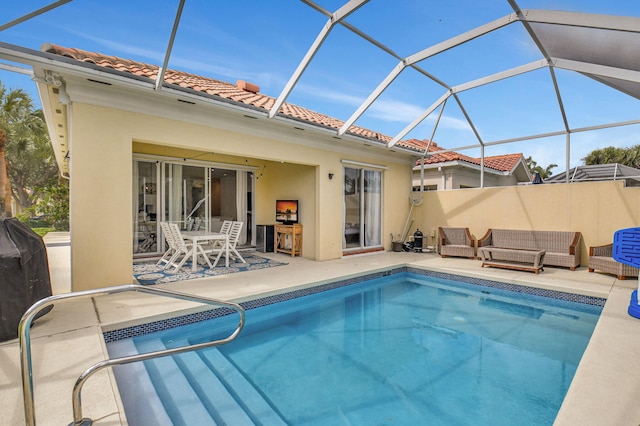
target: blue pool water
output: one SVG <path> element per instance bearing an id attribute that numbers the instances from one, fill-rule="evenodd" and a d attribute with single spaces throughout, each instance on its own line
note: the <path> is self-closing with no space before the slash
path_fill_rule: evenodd
<path id="1" fill-rule="evenodd" d="M 393 425 L 552 425 L 601 312 L 600 307 L 404 272 L 248 310 L 245 328 L 237 340 L 222 347 L 158 359 L 115 369 L 130 425 L 188 424 Z M 145 352 L 223 337 L 236 327 L 238 317 L 234 315 L 108 343 L 112 357 L 133 351 Z"/>

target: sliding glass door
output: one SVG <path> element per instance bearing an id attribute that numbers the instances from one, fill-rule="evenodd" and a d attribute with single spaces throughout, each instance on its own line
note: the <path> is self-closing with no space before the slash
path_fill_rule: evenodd
<path id="1" fill-rule="evenodd" d="M 133 209 L 132 213 L 133 225 L 133 252 L 137 254 L 154 253 L 158 251 L 158 227 L 157 216 L 160 204 L 158 183 L 159 173 L 159 164 L 155 161 L 143 161 L 135 160 L 133 164 Z"/>
<path id="2" fill-rule="evenodd" d="M 254 173 L 250 170 L 234 169 L 230 166 L 204 163 L 186 163 L 182 161 L 170 161 L 166 159 L 160 160 L 135 159 L 133 164 L 134 172 L 134 198 L 133 215 L 134 225 L 133 248 L 134 256 L 148 256 L 163 253 L 164 241 L 159 229 L 159 221 L 175 222 L 184 230 L 219 231 L 224 220 L 242 221 L 244 224 L 239 244 L 252 244 L 253 227 L 251 207 L 253 203 Z"/>
<path id="3" fill-rule="evenodd" d="M 208 168 L 200 166 L 194 166 L 175 163 L 165 163 L 163 176 L 164 188 L 164 204 L 163 221 L 178 223 L 183 230 L 209 230 L 209 225 L 209 190 L 209 181 Z"/>
<path id="4" fill-rule="evenodd" d="M 343 250 L 358 250 L 375 247 L 382 245 L 382 171 L 354 167 L 344 167 L 344 216 L 343 239 Z"/>

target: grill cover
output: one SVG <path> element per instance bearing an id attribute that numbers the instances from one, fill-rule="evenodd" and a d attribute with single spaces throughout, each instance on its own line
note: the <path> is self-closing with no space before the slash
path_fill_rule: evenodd
<path id="1" fill-rule="evenodd" d="M 46 248 L 41 237 L 25 225 L 15 218 L 0 218 L 0 341 L 17 338 L 18 334 L 17 328 L 22 316 L 31 305 L 52 294 Z"/>

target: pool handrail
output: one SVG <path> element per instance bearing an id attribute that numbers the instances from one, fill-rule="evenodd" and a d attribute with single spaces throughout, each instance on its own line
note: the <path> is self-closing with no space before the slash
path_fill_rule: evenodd
<path id="1" fill-rule="evenodd" d="M 93 424 L 90 418 L 82 418 L 81 395 L 81 390 L 84 383 L 93 373 L 107 367 L 124 364 L 216 346 L 222 345 L 230 342 L 236 338 L 244 327 L 245 319 L 245 311 L 243 307 L 236 303 L 179 292 L 172 290 L 151 287 L 135 284 L 131 284 L 69 293 L 60 295 L 50 296 L 35 303 L 24 313 L 18 327 L 25 420 L 26 426 L 36 426 L 35 416 L 34 395 L 32 373 L 32 366 L 30 329 L 35 316 L 44 309 L 61 300 L 81 298 L 113 294 L 132 291 L 146 293 L 229 308 L 237 311 L 240 317 L 239 324 L 233 333 L 223 339 L 180 347 L 104 360 L 93 365 L 80 375 L 74 386 L 72 396 L 73 413 L 74 419 L 70 426 L 85 426 Z"/>

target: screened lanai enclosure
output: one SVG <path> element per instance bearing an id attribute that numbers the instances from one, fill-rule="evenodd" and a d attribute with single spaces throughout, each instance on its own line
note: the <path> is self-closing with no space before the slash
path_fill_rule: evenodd
<path id="1" fill-rule="evenodd" d="M 239 105 L 241 100 L 191 86 L 187 78 L 177 81 L 172 69 L 223 81 L 236 80 L 251 93 L 270 97 L 261 104 L 248 106 L 246 115 L 265 129 L 286 122 L 298 130 L 313 128 L 332 138 L 338 150 L 347 145 L 366 151 L 404 153 L 414 161 L 429 156 L 429 147 L 437 141 L 441 153 L 456 151 L 480 158 L 480 187 L 485 187 L 485 156 L 519 152 L 543 165 L 554 163 L 563 171 L 553 181 L 571 182 L 571 172 L 588 152 L 598 147 L 634 145 L 640 138 L 640 7 L 634 2 L 583 2 L 528 0 L 421 2 L 382 0 L 257 1 L 211 2 L 199 0 L 179 0 L 149 4 L 143 1 L 83 2 L 70 0 L 29 2 L 9 0 L 0 27 L 0 79 L 19 74 L 53 87 L 61 105 L 71 105 L 66 85 L 59 72 L 46 69 L 52 61 L 60 61 L 59 68 L 74 76 L 87 72 L 119 79 L 124 71 L 134 75 L 135 85 L 150 94 L 179 93 L 184 104 L 195 104 L 201 100 Z M 251 207 L 255 200 L 255 168 L 187 161 L 179 157 L 149 158 L 134 158 L 132 194 L 133 250 L 135 255 L 159 254 L 163 245 L 158 239 L 158 221 L 167 220 L 214 231 L 222 219 L 230 217 L 246 222 L 244 242 L 252 243 L 256 228 Z M 342 250 L 353 251 L 382 246 L 386 232 L 382 227 L 383 201 L 384 169 L 368 163 L 342 165 Z M 62 112 L 48 120 L 56 156 L 63 176 L 68 177 L 72 148 L 58 127 L 64 127 L 70 110 L 52 105 L 47 109 Z M 146 66 L 125 70 L 104 55 L 160 66 L 150 77 Z M 296 104 L 318 114 L 298 114 Z M 423 145 L 407 144 L 411 140 L 421 141 Z M 304 138 L 291 138 L 304 145 Z M 213 176 L 224 169 L 226 176 Z"/>
<path id="2" fill-rule="evenodd" d="M 259 83 L 262 91 L 278 99 L 264 116 L 277 120 L 286 102 L 294 102 L 343 121 L 335 136 L 346 140 L 357 139 L 392 147 L 405 138 L 435 140 L 448 150 L 473 152 L 476 157 L 516 150 L 557 163 L 568 171 L 585 151 L 597 146 L 587 132 L 594 131 L 605 146 L 631 142 L 629 135 L 638 135 L 640 86 L 640 12 L 634 2 L 579 2 L 528 0 L 506 0 L 490 3 L 466 1 L 440 2 L 413 2 L 377 0 L 274 2 L 264 12 L 257 1 L 214 3 L 192 0 L 179 0 L 152 5 L 153 14 L 147 14 L 149 4 L 140 1 L 112 2 L 96 5 L 71 0 L 28 2 L 9 0 L 0 27 L 2 70 L 32 75 L 23 65 L 46 60 L 46 55 L 23 51 L 50 42 L 163 65 L 152 90 L 163 90 L 165 71 L 172 68 L 222 79 L 243 78 Z M 242 16 L 241 23 L 217 18 L 221 15 Z M 269 19 L 269 35 L 262 36 L 262 19 Z M 91 11 L 91 23 L 72 17 Z M 356 132 L 351 126 L 373 130 L 369 133 Z M 57 32 L 58 22 L 65 22 L 65 29 Z M 57 154 L 63 157 L 68 153 L 63 147 Z M 124 34 L 127 26 L 135 37 Z M 541 154 L 553 150 L 553 157 Z"/>

